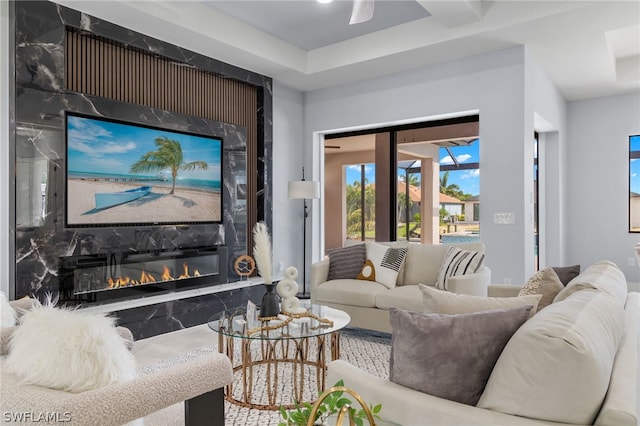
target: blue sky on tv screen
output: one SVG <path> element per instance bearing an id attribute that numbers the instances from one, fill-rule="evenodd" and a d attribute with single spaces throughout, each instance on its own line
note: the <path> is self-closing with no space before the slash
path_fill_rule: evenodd
<path id="1" fill-rule="evenodd" d="M 630 173 L 630 191 L 640 194 L 640 159 L 630 159 L 630 165 L 629 163 Z M 630 136 L 630 151 L 635 151 L 640 152 L 640 135 Z"/>
<path id="2" fill-rule="evenodd" d="M 69 115 L 67 119 L 67 166 L 70 174 L 92 174 L 129 175 L 131 165 L 140 159 L 143 154 L 157 149 L 155 139 L 163 136 L 180 142 L 185 163 L 196 161 L 205 161 L 209 166 L 207 170 L 179 171 L 179 179 L 187 179 L 221 181 L 221 155 L 222 143 L 220 139 L 195 136 L 169 131 Z M 169 170 L 162 170 L 167 177 L 171 176 Z M 150 172 L 145 175 L 153 176 L 159 172 Z"/>
<path id="3" fill-rule="evenodd" d="M 479 169 L 472 170 L 450 171 L 448 179 L 448 184 L 457 184 L 464 193 L 472 195 L 479 195 Z M 479 144 L 477 140 L 468 146 L 462 146 L 450 148 L 453 154 L 460 164 L 479 162 Z M 346 183 L 352 185 L 354 181 L 360 181 L 360 164 L 347 166 L 346 177 Z M 365 165 L 365 177 L 368 183 L 375 183 L 375 165 L 371 163 Z M 440 164 L 445 165 L 450 165 L 454 163 L 448 153 L 443 147 L 439 149 Z M 404 171 L 399 171 L 400 175 L 404 176 Z M 419 161 L 415 166 L 419 168 Z M 441 177 L 445 172 L 441 172 Z"/>

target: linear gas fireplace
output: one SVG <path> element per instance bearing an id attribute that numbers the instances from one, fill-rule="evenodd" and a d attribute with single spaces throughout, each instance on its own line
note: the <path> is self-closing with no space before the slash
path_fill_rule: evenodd
<path id="1" fill-rule="evenodd" d="M 94 304 L 136 298 L 168 292 L 204 287 L 227 282 L 227 249 L 223 246 L 195 249 L 126 253 L 105 253 L 64 257 L 61 259 L 60 276 L 61 283 L 60 302 L 68 304 Z"/>

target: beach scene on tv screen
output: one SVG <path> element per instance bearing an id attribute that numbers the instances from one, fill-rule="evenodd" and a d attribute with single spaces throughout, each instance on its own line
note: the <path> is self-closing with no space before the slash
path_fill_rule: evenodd
<path id="1" fill-rule="evenodd" d="M 221 191 L 222 169 L 221 161 L 222 139 L 200 136 L 75 115 L 67 115 L 67 182 L 66 201 L 67 225 L 159 224 L 178 223 L 220 222 L 222 215 Z"/>

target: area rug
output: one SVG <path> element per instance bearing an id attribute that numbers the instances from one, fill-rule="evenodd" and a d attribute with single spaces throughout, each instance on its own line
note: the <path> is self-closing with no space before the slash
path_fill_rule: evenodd
<path id="1" fill-rule="evenodd" d="M 341 332 L 341 354 L 340 358 L 353 364 L 374 375 L 384 378 L 388 378 L 388 369 L 390 349 L 390 335 L 356 328 L 347 328 Z M 278 411 L 261 410 L 245 408 L 225 401 L 225 426 L 276 426 L 280 420 L 280 415 Z M 145 418 L 145 425 L 162 426 L 184 426 L 184 412 L 183 404 L 177 404 L 171 407 L 157 412 Z M 217 351 L 217 346 L 208 346 L 146 367 L 140 370 L 140 374 L 145 374 L 177 364 L 186 362 L 206 352 Z M 291 399 L 291 369 L 287 364 L 283 364 L 279 370 L 279 392 L 284 400 Z M 309 383 L 304 394 L 306 399 L 314 399 L 315 376 L 311 370 L 305 373 Z M 255 399 L 266 398 L 265 380 L 257 379 L 253 390 Z M 239 397 L 241 392 L 240 377 L 237 373 L 234 382 L 234 396 Z M 265 374 L 258 369 L 253 374 Z M 334 383 L 327 383 L 328 387 Z"/>

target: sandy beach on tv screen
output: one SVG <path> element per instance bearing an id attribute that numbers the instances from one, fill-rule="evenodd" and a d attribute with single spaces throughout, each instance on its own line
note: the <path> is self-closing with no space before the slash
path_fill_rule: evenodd
<path id="1" fill-rule="evenodd" d="M 177 186 L 174 194 L 170 194 L 171 186 L 155 186 L 151 183 L 122 183 L 76 179 L 69 179 L 67 186 L 67 222 L 72 225 L 82 224 L 137 223 L 196 222 L 221 220 L 220 194 L 212 192 Z M 95 193 L 102 193 L 117 192 L 139 187 L 146 185 L 152 186 L 151 192 L 142 198 L 122 204 L 100 210 L 95 209 Z"/>

